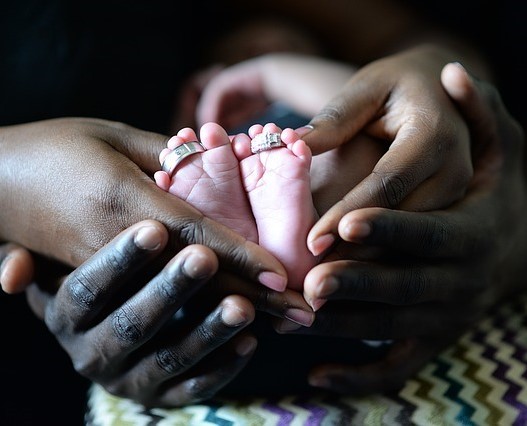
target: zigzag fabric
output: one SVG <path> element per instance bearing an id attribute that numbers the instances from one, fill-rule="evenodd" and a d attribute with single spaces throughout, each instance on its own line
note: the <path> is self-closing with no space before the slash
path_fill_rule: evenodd
<path id="1" fill-rule="evenodd" d="M 376 395 L 363 398 L 342 397 L 337 398 L 322 394 L 310 397 L 287 396 L 280 399 L 255 399 L 248 401 L 219 400 L 205 405 L 194 405 L 178 409 L 146 409 L 132 401 L 112 396 L 96 385 L 90 389 L 86 419 L 87 426 L 134 426 L 138 425 L 181 426 L 215 425 L 224 426 L 270 426 L 421 425 L 426 426 L 489 425 L 520 426 L 527 425 L 527 294 L 493 312 L 457 342 L 431 361 L 395 395 Z"/>

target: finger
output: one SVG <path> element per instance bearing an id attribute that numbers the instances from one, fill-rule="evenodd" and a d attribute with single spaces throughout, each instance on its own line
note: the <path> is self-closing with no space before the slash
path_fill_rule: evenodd
<path id="1" fill-rule="evenodd" d="M 148 381 L 143 386 L 157 386 L 172 378 L 179 377 L 195 366 L 208 355 L 227 342 L 254 320 L 255 312 L 251 303 L 246 299 L 240 296 L 229 296 L 222 301 L 219 306 L 200 323 L 185 334 L 175 340 L 173 336 L 149 355 L 141 359 L 139 363 L 128 371 L 129 376 Z M 144 375 L 146 370 L 148 374 Z"/>
<path id="2" fill-rule="evenodd" d="M 302 295 L 295 291 L 287 289 L 283 292 L 277 292 L 258 285 L 252 285 L 234 274 L 222 273 L 218 276 L 220 284 L 212 291 L 219 295 L 236 294 L 242 295 L 252 302 L 256 310 L 268 313 L 279 318 L 286 318 L 298 324 L 308 327 L 313 323 L 315 317 L 312 309 L 306 302 Z"/>
<path id="3" fill-rule="evenodd" d="M 4 292 L 11 294 L 19 293 L 25 290 L 32 281 L 34 273 L 34 264 L 30 253 L 23 248 L 15 244 L 8 243 L 0 245 L 0 284 Z"/>
<path id="4" fill-rule="evenodd" d="M 505 158 L 522 158 L 523 145 L 519 146 L 515 145 L 509 146 L 511 141 L 524 140 L 516 135 L 524 134 L 520 124 L 509 115 L 498 91 L 494 86 L 472 78 L 460 63 L 448 63 L 443 69 L 441 75 L 441 83 L 448 94 L 457 104 L 468 123 L 472 133 L 472 139 L 477 142 L 474 147 L 476 152 L 480 153 L 491 140 L 499 140 L 506 149 L 515 151 Z M 512 126 L 504 128 L 509 130 L 505 130 L 504 137 L 497 136 L 499 119 Z M 507 131 L 515 132 L 516 136 L 507 137 Z"/>
<path id="5" fill-rule="evenodd" d="M 441 82 L 444 88 L 452 99 L 457 103 L 466 119 L 471 123 L 471 127 L 475 129 L 482 129 L 481 134 L 489 130 L 489 126 L 492 126 L 492 120 L 486 120 L 493 116 L 489 105 L 497 105 L 498 101 L 485 102 L 483 98 L 483 84 L 480 84 L 480 89 L 478 90 L 475 82 L 469 75 L 463 66 L 458 63 L 449 63 L 442 68 L 441 77 Z M 486 87 L 487 92 L 486 97 L 493 98 L 500 97 L 496 91 L 491 92 L 490 88 Z"/>
<path id="6" fill-rule="evenodd" d="M 174 229 L 179 241 L 183 241 L 187 244 L 200 244 L 211 248 L 217 255 L 223 268 L 233 271 L 276 291 L 284 291 L 287 285 L 287 274 L 282 264 L 266 250 L 257 244 L 247 240 L 230 229 L 206 217 L 202 217 L 199 219 L 179 216 L 168 219 L 170 224 L 168 229 Z"/>
<path id="7" fill-rule="evenodd" d="M 316 115 L 312 119 L 309 124 L 310 132 L 301 132 L 301 136 L 308 145 L 314 155 L 328 151 L 349 141 L 377 114 L 385 100 L 385 93 L 390 93 L 392 83 L 383 78 L 377 79 L 375 85 L 370 84 L 370 79 L 375 77 L 368 74 L 367 67 L 357 72 L 344 87 L 340 94 L 336 96 Z"/>
<path id="8" fill-rule="evenodd" d="M 339 234 L 346 241 L 375 246 L 385 247 L 393 251 L 403 253 L 422 258 L 464 258 L 468 256 L 483 255 L 493 246 L 492 236 L 485 231 L 490 228 L 485 222 L 484 218 L 469 209 L 464 213 L 453 215 L 447 210 L 427 213 L 423 212 L 416 213 L 376 208 L 370 208 L 359 210 L 349 213 L 343 218 L 339 227 Z M 467 197 L 467 203 L 471 202 Z"/>
<path id="9" fill-rule="evenodd" d="M 403 387 L 407 380 L 415 375 L 446 343 L 423 342 L 415 339 L 405 339 L 394 343 L 385 357 L 380 361 L 359 366 L 345 365 L 324 365 L 318 366 L 311 371 L 308 379 L 311 386 L 322 388 L 336 392 L 361 396 L 376 392 L 396 391 Z"/>
<path id="10" fill-rule="evenodd" d="M 195 368 L 184 376 L 191 376 L 187 379 L 178 377 L 170 380 L 163 384 L 162 389 L 166 389 L 158 399 L 162 406 L 180 406 L 197 403 L 212 398 L 238 375 L 250 361 L 258 342 L 253 336 L 245 334 L 235 337 L 207 357 Z M 154 405 L 159 406 L 158 402 Z"/>
<path id="11" fill-rule="evenodd" d="M 87 261 L 74 270 L 64 281 L 52 302 L 46 309 L 46 320 L 51 330 L 61 329 L 65 324 L 78 330 L 87 327 L 99 314 L 111 309 L 112 296 L 120 291 L 122 299 L 134 293 L 138 288 L 129 284 L 144 265 L 161 253 L 168 240 L 167 230 L 158 222 L 148 220 L 136 224 L 122 232 Z"/>
<path id="12" fill-rule="evenodd" d="M 467 272 L 460 275 L 457 266 L 430 263 L 408 262 L 402 263 L 396 260 L 396 264 L 384 263 L 375 263 L 351 261 L 338 261 L 319 265 L 309 272 L 304 282 L 304 297 L 316 311 L 320 305 L 319 300 L 349 300 L 384 303 L 403 306 L 436 301 L 450 301 L 455 293 L 456 299 L 461 300 L 484 289 L 487 282 L 467 267 Z"/>

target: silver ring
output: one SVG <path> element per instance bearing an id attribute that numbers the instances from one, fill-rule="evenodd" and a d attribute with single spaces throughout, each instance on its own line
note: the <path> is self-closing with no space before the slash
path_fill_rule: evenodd
<path id="1" fill-rule="evenodd" d="M 206 150 L 200 142 L 196 141 L 190 141 L 178 146 L 171 151 L 165 158 L 161 166 L 162 170 L 168 173 L 171 178 L 172 176 L 180 162 L 189 156 L 196 153 L 200 153 L 206 151 Z"/>
<path id="2" fill-rule="evenodd" d="M 251 152 L 254 154 L 264 151 L 276 148 L 285 147 L 286 145 L 281 139 L 281 133 L 269 133 L 267 132 L 258 134 L 255 138 L 251 140 Z"/>

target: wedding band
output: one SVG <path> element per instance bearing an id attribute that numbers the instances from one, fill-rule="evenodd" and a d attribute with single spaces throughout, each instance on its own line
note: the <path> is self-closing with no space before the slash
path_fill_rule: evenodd
<path id="1" fill-rule="evenodd" d="M 281 139 L 281 133 L 265 133 L 257 134 L 255 138 L 251 140 L 251 152 L 254 154 L 264 151 L 276 148 L 285 147 L 286 145 Z"/>
<path id="2" fill-rule="evenodd" d="M 167 155 L 164 160 L 161 166 L 162 170 L 168 173 L 171 178 L 172 176 L 180 162 L 189 156 L 194 154 L 203 152 L 206 150 L 200 142 L 196 141 L 190 141 L 178 146 Z"/>

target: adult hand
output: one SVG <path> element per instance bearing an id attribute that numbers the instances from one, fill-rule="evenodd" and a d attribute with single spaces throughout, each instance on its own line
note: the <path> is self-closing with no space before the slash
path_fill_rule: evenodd
<path id="1" fill-rule="evenodd" d="M 0 188 L 3 204 L 0 214 L 0 239 L 20 244 L 32 251 L 53 258 L 71 266 L 78 266 L 123 229 L 144 219 L 157 219 L 170 230 L 170 246 L 174 253 L 191 243 L 203 244 L 213 249 L 220 259 L 220 267 L 278 290 L 283 290 L 286 284 L 285 271 L 281 264 L 267 252 L 257 245 L 244 239 L 225 227 L 205 217 L 186 203 L 157 188 L 151 177 L 159 168 L 158 154 L 166 143 L 166 136 L 143 131 L 118 123 L 92 119 L 66 118 L 1 128 L 2 146 L 0 174 Z"/>
<path id="2" fill-rule="evenodd" d="M 385 143 L 385 151 L 368 175 L 322 216 L 308 235 L 308 246 L 315 255 L 322 253 L 336 241 L 342 230 L 339 226 L 343 217 L 357 208 L 377 206 L 417 211 L 422 211 L 446 207 L 463 196 L 472 174 L 472 165 L 469 133 L 466 123 L 441 86 L 440 73 L 444 64 L 455 59 L 450 52 L 433 46 L 422 46 L 372 62 L 353 75 L 342 91 L 327 104 L 310 122 L 313 130 L 305 129 L 303 138 L 315 154 L 325 152 L 345 144 L 353 144 L 353 138 L 360 133 Z M 356 159 L 356 164 L 360 164 L 360 159 Z"/>
<path id="3" fill-rule="evenodd" d="M 316 308 L 324 298 L 329 300 L 317 313 L 317 319 L 311 328 L 297 331 L 301 333 L 345 336 L 368 339 L 397 339 L 383 361 L 365 366 L 331 365 L 320 366 L 312 372 L 311 381 L 313 385 L 344 392 L 364 392 L 392 389 L 402 386 L 405 380 L 421 368 L 431 357 L 465 331 L 492 306 L 524 288 L 525 258 L 527 251 L 527 225 L 524 219 L 527 203 L 524 156 L 524 134 L 520 126 L 508 113 L 494 87 L 471 79 L 459 65 L 449 64 L 443 70 L 442 83 L 468 122 L 473 143 L 478 153 L 474 159 L 475 172 L 464 198 L 447 209 L 429 212 L 408 212 L 377 208 L 359 209 L 345 216 L 341 228 L 350 231 L 343 236 L 357 245 L 380 248 L 385 256 L 363 261 L 341 260 L 320 264 L 311 271 L 305 281 L 305 296 Z M 294 328 L 291 323 L 283 322 L 276 327 L 284 331 Z M 354 229 L 363 229 L 362 235 L 354 233 Z"/>
<path id="4" fill-rule="evenodd" d="M 218 259 L 211 249 L 198 245 L 191 245 L 184 248 L 167 262 L 165 249 L 169 238 L 168 230 L 158 222 L 149 220 L 134 225 L 124 231 L 68 275 L 54 277 L 47 271 L 41 286 L 33 285 L 28 289 L 28 299 L 33 310 L 41 317 L 71 357 L 75 369 L 84 376 L 102 385 L 111 393 L 132 399 L 148 406 L 180 406 L 209 398 L 236 376 L 249 360 L 256 346 L 256 338 L 242 330 L 254 319 L 255 308 L 287 316 L 287 309 L 302 306 L 303 300 L 299 294 L 287 290 L 283 293 L 273 292 L 262 286 L 255 286 L 247 292 L 248 298 L 234 294 L 218 299 L 210 296 L 219 284 L 210 280 L 218 271 Z"/>

